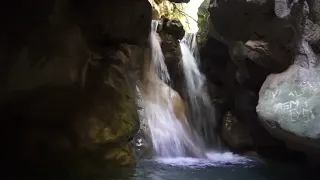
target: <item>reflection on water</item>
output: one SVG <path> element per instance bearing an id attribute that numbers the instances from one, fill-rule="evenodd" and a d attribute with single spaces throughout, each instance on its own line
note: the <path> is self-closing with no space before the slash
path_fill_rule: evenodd
<path id="1" fill-rule="evenodd" d="M 258 159 L 254 159 L 240 156 L 229 153 L 216 153 L 212 152 L 207 154 L 208 159 L 190 158 L 163 158 L 151 160 L 143 160 L 139 161 L 137 167 L 129 170 L 129 169 L 116 173 L 113 170 L 113 173 L 99 177 L 88 176 L 79 178 L 72 178 L 76 180 L 82 179 L 99 180 L 299 180 L 314 179 L 311 175 L 299 167 L 291 165 L 278 163 L 266 163 Z"/>
<path id="2" fill-rule="evenodd" d="M 190 158 L 191 159 L 184 158 L 166 159 L 151 161 L 153 160 L 139 162 L 134 175 L 128 178 L 131 180 L 285 180 L 293 180 L 308 179 L 306 174 L 297 167 L 287 165 L 273 164 L 265 164 L 261 161 L 253 160 L 241 157 L 233 158 L 231 154 L 212 154 L 212 157 L 218 157 L 218 161 L 212 160 L 205 160 Z"/>
<path id="3" fill-rule="evenodd" d="M 31 178 L 32 180 L 36 179 L 47 180 L 301 180 L 316 179 L 311 173 L 306 171 L 299 167 L 292 165 L 277 163 L 266 163 L 257 159 L 251 159 L 232 154 L 233 153 L 208 153 L 208 159 L 186 158 L 172 158 L 149 160 L 143 160 L 139 161 L 136 167 L 126 168 L 121 169 L 117 168 L 112 165 L 108 166 L 111 170 L 107 171 L 105 170 L 98 172 L 85 172 L 89 169 L 84 169 L 79 173 L 58 175 L 56 171 L 53 173 L 49 173 L 39 178 Z"/>

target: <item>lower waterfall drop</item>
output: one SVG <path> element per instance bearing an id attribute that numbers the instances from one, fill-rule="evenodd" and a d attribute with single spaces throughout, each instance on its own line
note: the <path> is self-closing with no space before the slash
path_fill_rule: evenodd
<path id="1" fill-rule="evenodd" d="M 185 37 L 181 40 L 180 44 L 182 55 L 183 70 L 186 83 L 186 90 L 188 106 L 188 118 L 190 123 L 194 127 L 198 134 L 202 136 L 206 142 L 216 142 L 217 138 L 214 132 L 214 129 L 216 125 L 214 108 L 213 107 L 210 100 L 205 82 L 206 80 L 204 76 L 200 71 L 198 67 L 198 62 L 199 57 L 197 48 L 196 33 L 185 34 Z"/>

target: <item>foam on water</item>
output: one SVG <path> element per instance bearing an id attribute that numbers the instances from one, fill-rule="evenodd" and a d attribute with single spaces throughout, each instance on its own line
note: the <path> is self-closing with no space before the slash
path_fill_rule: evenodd
<path id="1" fill-rule="evenodd" d="M 155 159 L 156 162 L 173 166 L 177 166 L 196 167 L 219 166 L 225 166 L 234 165 L 245 164 L 254 161 L 246 157 L 237 155 L 230 152 L 219 153 L 217 152 L 209 152 L 207 153 L 206 154 L 207 158 L 195 158 L 187 157 L 167 158 L 159 158 Z"/>

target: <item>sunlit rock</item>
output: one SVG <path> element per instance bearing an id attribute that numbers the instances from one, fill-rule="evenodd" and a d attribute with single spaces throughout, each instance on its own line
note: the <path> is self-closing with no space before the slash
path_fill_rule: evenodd
<path id="1" fill-rule="evenodd" d="M 198 9 L 203 0 L 190 0 L 190 2 L 186 0 L 181 0 L 183 1 L 177 0 L 170 1 L 164 0 L 149 0 L 149 1 L 153 8 L 153 17 L 154 19 L 158 19 L 162 17 L 163 16 L 167 17 L 171 19 L 175 18 L 180 20 L 185 28 L 186 31 L 194 33 L 198 31 L 198 26 L 197 22 L 198 14 L 197 16 Z M 187 2 L 185 3 L 180 3 L 181 2 Z"/>

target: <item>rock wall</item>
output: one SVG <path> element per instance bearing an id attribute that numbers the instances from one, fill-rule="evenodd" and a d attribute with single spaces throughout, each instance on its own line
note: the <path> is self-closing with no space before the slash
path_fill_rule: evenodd
<path id="1" fill-rule="evenodd" d="M 0 16 L 2 24 L 0 46 L 0 82 L 1 88 L 0 92 L 1 132 L 5 139 L 4 143 L 5 151 L 3 159 L 8 168 L 26 171 L 37 169 L 77 169 L 82 168 L 86 170 L 99 169 L 105 170 L 116 165 L 134 165 L 134 160 L 129 143 L 135 133 L 139 128 L 139 122 L 136 109 L 134 95 L 135 82 L 141 77 L 141 68 L 144 61 L 144 51 L 150 30 L 152 9 L 148 1 L 140 0 L 95 1 L 79 0 L 56 0 L 42 1 L 36 0 L 22 1 L 17 0 L 3 2 Z"/>
<path id="2" fill-rule="evenodd" d="M 259 93 L 261 87 L 269 74 L 283 72 L 294 62 L 300 63 L 298 59 L 309 59 L 313 52 L 319 53 L 319 9 L 319 0 L 310 1 L 298 0 L 298 1 L 272 0 L 255 0 L 251 1 L 241 0 L 237 1 L 219 0 L 211 0 L 209 8 L 210 17 L 208 39 L 203 45 L 201 52 L 202 68 L 210 81 L 212 86 L 210 90 L 215 103 L 220 109 L 220 119 L 223 119 L 225 113 L 231 110 L 233 116 L 227 114 L 226 117 L 236 117 L 236 128 L 240 128 L 244 127 L 252 139 L 251 148 L 258 150 L 275 149 L 278 154 L 282 148 L 285 153 L 287 148 L 304 152 L 309 154 L 306 149 L 296 148 L 299 146 L 308 146 L 302 142 L 288 143 L 293 141 L 286 135 L 277 135 L 278 128 L 265 128 L 265 119 L 261 118 L 261 113 L 256 114 L 256 107 L 260 98 Z M 311 46 L 311 54 L 306 47 L 298 43 L 304 41 Z M 223 137 L 233 148 L 236 143 L 230 142 L 230 136 Z M 226 128 L 226 119 L 221 124 Z M 235 148 L 241 149 L 241 144 Z M 226 129 L 222 129 L 226 135 Z M 242 130 L 230 132 L 242 132 Z"/>

